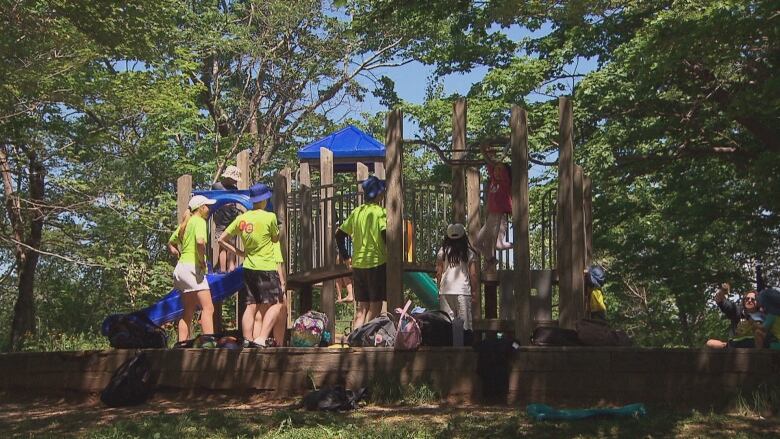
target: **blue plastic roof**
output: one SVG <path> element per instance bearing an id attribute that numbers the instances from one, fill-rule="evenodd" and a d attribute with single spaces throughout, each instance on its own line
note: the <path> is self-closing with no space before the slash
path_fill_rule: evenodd
<path id="1" fill-rule="evenodd" d="M 300 149 L 297 156 L 301 160 L 315 160 L 320 158 L 320 147 L 327 148 L 333 152 L 334 160 L 341 158 L 385 158 L 385 149 L 384 145 L 369 135 L 353 125 L 350 125 L 340 130 L 310 144 Z"/>

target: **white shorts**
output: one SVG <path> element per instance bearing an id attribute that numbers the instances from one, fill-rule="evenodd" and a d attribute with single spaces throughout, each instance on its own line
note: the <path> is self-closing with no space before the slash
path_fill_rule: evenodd
<path id="1" fill-rule="evenodd" d="M 196 268 L 195 264 L 191 263 L 183 263 L 179 262 L 176 266 L 173 273 L 174 283 L 174 287 L 183 293 L 205 290 L 209 290 L 209 286 L 206 277 L 206 272 Z"/>

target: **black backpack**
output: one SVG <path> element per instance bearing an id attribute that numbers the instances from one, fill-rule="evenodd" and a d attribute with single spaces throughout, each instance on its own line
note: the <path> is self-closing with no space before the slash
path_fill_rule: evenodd
<path id="1" fill-rule="evenodd" d="M 386 314 L 382 314 L 361 326 L 348 335 L 347 343 L 352 347 L 393 347 L 395 342 L 396 332 L 397 332 L 395 324 Z"/>
<path id="2" fill-rule="evenodd" d="M 126 349 L 159 348 L 163 348 L 167 347 L 167 338 L 163 329 L 156 325 L 145 315 L 141 313 L 131 313 L 129 314 L 115 314 L 106 318 L 102 326 L 102 334 L 108 338 L 111 346 L 115 348 Z"/>
<path id="3" fill-rule="evenodd" d="M 422 339 L 421 346 L 452 346 L 453 342 L 452 337 L 452 322 L 450 316 L 445 312 L 437 310 L 414 314 L 413 316 L 417 321 L 421 331 Z"/>
<path id="4" fill-rule="evenodd" d="M 576 330 L 557 327 L 539 326 L 534 329 L 531 340 L 532 344 L 538 346 L 578 346 L 582 345 Z"/>
<path id="5" fill-rule="evenodd" d="M 151 366 L 145 354 L 142 352 L 137 354 L 132 358 L 126 361 L 114 372 L 109 383 L 101 393 L 100 400 L 109 407 L 117 407 L 130 406 L 140 404 L 146 401 L 152 393 L 153 389 L 153 385 L 151 377 Z"/>

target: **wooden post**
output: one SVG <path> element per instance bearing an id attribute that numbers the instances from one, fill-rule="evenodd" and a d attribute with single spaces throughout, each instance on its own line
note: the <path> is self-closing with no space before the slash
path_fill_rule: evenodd
<path id="1" fill-rule="evenodd" d="M 467 212 L 467 229 L 470 243 L 476 243 L 478 233 L 481 227 L 480 214 L 480 176 L 479 169 L 474 167 L 468 167 L 466 171 Z M 472 302 L 472 319 L 480 319 L 482 314 L 481 312 L 482 294 L 481 285 L 481 264 L 477 263 L 477 280 L 478 290 L 471 293 L 477 298 L 476 303 Z"/>
<path id="2" fill-rule="evenodd" d="M 277 221 L 280 225 L 279 230 L 279 241 L 281 248 L 281 252 L 284 258 L 283 268 L 286 274 L 289 274 L 289 267 L 287 258 L 289 246 L 288 237 L 287 198 L 289 168 L 285 168 L 282 172 L 275 175 L 273 182 L 273 194 L 272 203 L 277 217 Z M 287 305 L 287 326 L 290 327 L 291 323 L 291 308 L 289 305 L 291 297 L 286 290 L 284 292 Z"/>
<path id="3" fill-rule="evenodd" d="M 374 165 L 374 175 L 378 178 L 383 180 L 386 178 L 385 165 L 383 162 L 375 162 Z"/>
<path id="4" fill-rule="evenodd" d="M 321 200 L 320 209 L 322 221 L 322 236 L 323 254 L 324 262 L 323 266 L 330 268 L 335 267 L 334 235 L 333 212 L 333 199 L 335 192 L 332 186 L 334 182 L 334 164 L 332 151 L 326 148 L 320 148 L 320 182 L 322 187 L 320 191 L 320 198 Z M 328 329 L 333 335 L 335 331 L 335 319 L 336 315 L 335 296 L 335 280 L 322 281 L 321 300 L 321 309 L 328 317 Z"/>
<path id="5" fill-rule="evenodd" d="M 188 204 L 191 197 L 192 189 L 192 176 L 188 174 L 180 176 L 177 180 L 177 223 L 181 223 L 188 209 Z"/>
<path id="6" fill-rule="evenodd" d="M 592 239 L 593 228 L 592 215 L 592 181 L 589 176 L 585 175 L 583 181 L 583 207 L 585 236 L 585 267 L 589 267 L 592 263 L 593 246 Z"/>
<path id="7" fill-rule="evenodd" d="M 573 273 L 572 249 L 573 179 L 574 170 L 573 165 L 573 123 L 572 104 L 569 98 L 561 97 L 559 101 L 559 150 L 557 228 L 557 269 L 559 281 L 559 325 L 564 328 L 574 329 L 578 314 L 579 315 L 572 289 Z"/>
<path id="8" fill-rule="evenodd" d="M 236 165 L 239 169 L 241 174 L 241 180 L 237 184 L 238 190 L 244 190 L 248 189 L 252 182 L 252 177 L 250 171 L 250 154 L 249 150 L 243 150 L 237 154 L 236 161 Z M 236 302 L 236 326 L 240 331 L 241 323 L 241 319 L 245 306 L 240 300 L 241 294 L 239 292 Z M 243 250 L 243 242 L 241 239 L 237 239 L 237 248 Z M 237 256 L 233 256 L 236 258 L 236 264 L 238 265 L 243 263 L 243 258 Z"/>
<path id="9" fill-rule="evenodd" d="M 387 226 L 386 232 L 387 244 L 386 252 L 387 258 L 387 308 L 392 310 L 403 305 L 403 287 L 402 283 L 403 273 L 403 181 L 402 177 L 403 127 L 403 113 L 399 110 L 395 110 L 388 113 L 386 124 L 386 154 L 385 161 L 387 190 L 386 194 Z"/>
<path id="10" fill-rule="evenodd" d="M 300 258 L 302 271 L 308 271 L 312 269 L 313 265 L 313 244 L 312 203 L 312 195 L 310 186 L 303 183 L 302 179 L 299 187 L 301 204 L 301 230 L 300 228 L 301 251 Z M 312 285 L 307 285 L 299 290 L 299 302 L 298 313 L 302 314 L 312 309 Z"/>
<path id="11" fill-rule="evenodd" d="M 303 162 L 300 164 L 299 177 L 299 185 L 306 186 L 310 188 L 311 186 L 311 180 L 310 167 L 309 163 Z"/>
<path id="12" fill-rule="evenodd" d="M 466 140 L 467 108 L 466 99 L 460 98 L 453 103 L 452 124 L 452 137 L 453 159 L 463 159 L 465 156 Z M 453 222 L 465 224 L 466 220 L 466 194 L 465 171 L 464 166 L 457 165 L 452 168 L 452 180 Z"/>
<path id="13" fill-rule="evenodd" d="M 530 339 L 533 326 L 530 310 L 531 278 L 530 265 L 529 212 L 528 155 L 528 128 L 526 111 L 517 105 L 513 105 L 510 120 L 511 136 L 510 141 L 513 170 L 511 194 L 512 198 L 513 250 L 513 261 L 514 273 L 513 280 L 516 311 L 515 316 L 515 337 L 523 345 L 530 344 Z"/>
<path id="14" fill-rule="evenodd" d="M 583 172 L 580 166 L 574 165 L 573 193 L 572 226 L 572 263 L 573 267 L 572 288 L 572 296 L 574 300 L 574 307 L 578 312 L 577 316 L 578 320 L 584 317 L 586 313 L 584 279 L 583 273 L 585 266 L 585 240 L 583 210 Z"/>
<path id="15" fill-rule="evenodd" d="M 361 183 L 369 177 L 369 173 L 368 168 L 365 164 L 358 162 L 356 165 L 356 180 L 358 184 L 358 192 L 362 193 L 362 187 Z"/>

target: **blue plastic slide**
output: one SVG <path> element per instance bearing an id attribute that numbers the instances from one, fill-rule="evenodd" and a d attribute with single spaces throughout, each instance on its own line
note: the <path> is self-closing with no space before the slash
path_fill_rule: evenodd
<path id="1" fill-rule="evenodd" d="M 558 409 L 542 404 L 529 404 L 526 409 L 527 415 L 537 421 L 552 420 L 576 420 L 597 417 L 638 417 L 646 415 L 646 410 L 644 404 L 638 403 L 615 408 L 568 409 Z"/>
<path id="2" fill-rule="evenodd" d="M 404 272 L 403 281 L 406 287 L 413 291 L 417 297 L 421 300 L 425 307 L 429 309 L 439 309 L 439 301 L 438 288 L 433 278 L 425 272 Z"/>
<path id="3" fill-rule="evenodd" d="M 244 284 L 243 275 L 243 269 L 240 265 L 236 270 L 226 274 L 220 273 L 207 274 L 207 281 L 209 285 L 213 303 L 220 302 L 234 294 L 242 288 Z M 174 288 L 173 290 L 156 303 L 139 311 L 149 317 L 155 324 L 159 325 L 179 318 L 183 311 L 183 306 L 180 299 L 180 292 Z"/>

